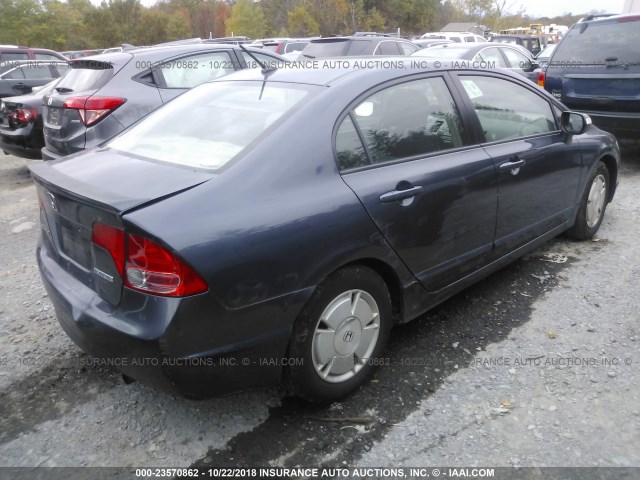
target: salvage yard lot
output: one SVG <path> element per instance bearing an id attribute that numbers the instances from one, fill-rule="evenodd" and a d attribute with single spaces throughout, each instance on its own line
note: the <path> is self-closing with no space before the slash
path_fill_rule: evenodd
<path id="1" fill-rule="evenodd" d="M 640 309 L 638 286 L 640 279 L 640 158 L 624 156 L 620 187 L 595 240 L 581 243 L 559 238 L 443 304 L 419 320 L 393 330 L 385 365 L 370 383 L 346 400 L 320 409 L 285 397 L 279 389 L 261 390 L 197 403 L 136 384 L 125 385 L 117 373 L 92 361 L 77 348 L 60 328 L 39 277 L 34 251 L 40 232 L 36 194 L 24 160 L 10 156 L 0 157 L 0 455 L 1 466 L 270 466 L 415 466 L 419 465 L 538 466 L 640 466 Z"/>

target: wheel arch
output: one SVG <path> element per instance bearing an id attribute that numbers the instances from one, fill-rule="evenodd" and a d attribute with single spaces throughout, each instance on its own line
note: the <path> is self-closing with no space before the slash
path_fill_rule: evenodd
<path id="1" fill-rule="evenodd" d="M 393 268 L 385 262 L 376 258 L 363 258 L 355 260 L 343 265 L 334 271 L 347 267 L 361 265 L 371 268 L 374 271 L 382 278 L 386 285 L 391 299 L 392 315 L 393 325 L 401 323 L 404 316 L 404 300 L 403 289 L 399 278 Z"/>
<path id="2" fill-rule="evenodd" d="M 614 196 L 617 184 L 618 178 L 618 173 L 617 162 L 615 158 L 609 154 L 605 154 L 605 155 L 598 159 L 604 164 L 608 171 L 609 175 L 609 190 L 608 194 L 607 203 L 611 202 Z"/>

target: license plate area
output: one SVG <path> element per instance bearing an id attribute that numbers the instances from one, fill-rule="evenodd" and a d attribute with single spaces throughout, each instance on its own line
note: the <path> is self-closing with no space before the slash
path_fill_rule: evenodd
<path id="1" fill-rule="evenodd" d="M 58 219 L 58 228 L 60 243 L 60 249 L 62 253 L 83 267 L 89 270 L 90 264 L 90 240 L 84 237 L 82 228 L 60 217 Z"/>
<path id="2" fill-rule="evenodd" d="M 49 124 L 53 125 L 58 126 L 60 125 L 61 113 L 61 109 L 57 107 L 49 107 L 47 120 Z"/>

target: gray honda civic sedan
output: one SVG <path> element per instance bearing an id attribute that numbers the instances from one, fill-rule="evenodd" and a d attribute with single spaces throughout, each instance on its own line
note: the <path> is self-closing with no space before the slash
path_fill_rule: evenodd
<path id="1" fill-rule="evenodd" d="M 102 147 L 56 161 L 30 165 L 40 201 L 42 235 L 36 251 L 41 274 L 64 331 L 87 353 L 117 366 L 127 377 L 196 398 L 281 383 L 303 398 L 323 402 L 337 400 L 363 385 L 378 365 L 393 325 L 410 320 L 562 232 L 581 240 L 595 235 L 617 186 L 620 152 L 615 138 L 592 125 L 587 115 L 569 112 L 561 103 L 520 76 L 504 72 L 455 68 L 443 60 L 436 68 L 408 59 L 384 59 L 382 66 L 356 58 L 335 68 L 246 70 L 195 88 L 162 107 Z"/>

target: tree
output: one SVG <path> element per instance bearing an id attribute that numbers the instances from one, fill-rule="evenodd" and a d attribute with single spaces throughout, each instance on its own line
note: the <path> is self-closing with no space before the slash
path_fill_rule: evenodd
<path id="1" fill-rule="evenodd" d="M 348 34 L 352 33 L 350 18 L 350 8 L 348 0 L 318 0 L 313 11 L 313 12 L 320 26 L 320 30 L 322 34 Z"/>
<path id="2" fill-rule="evenodd" d="M 364 22 L 364 26 L 367 31 L 380 32 L 385 32 L 385 18 L 381 14 L 379 10 L 375 7 L 368 11 Z"/>
<path id="3" fill-rule="evenodd" d="M 236 4 L 232 7 L 231 15 L 226 22 L 226 36 L 234 35 L 238 36 L 243 35 L 255 38 L 260 38 L 264 36 L 266 28 L 266 24 L 263 11 L 260 5 L 254 3 L 250 0 L 237 0 Z"/>
<path id="4" fill-rule="evenodd" d="M 299 37 L 316 36 L 320 34 L 320 29 L 319 25 L 304 7 L 305 6 L 300 5 L 292 12 L 288 12 L 288 32 L 295 37 Z"/>

